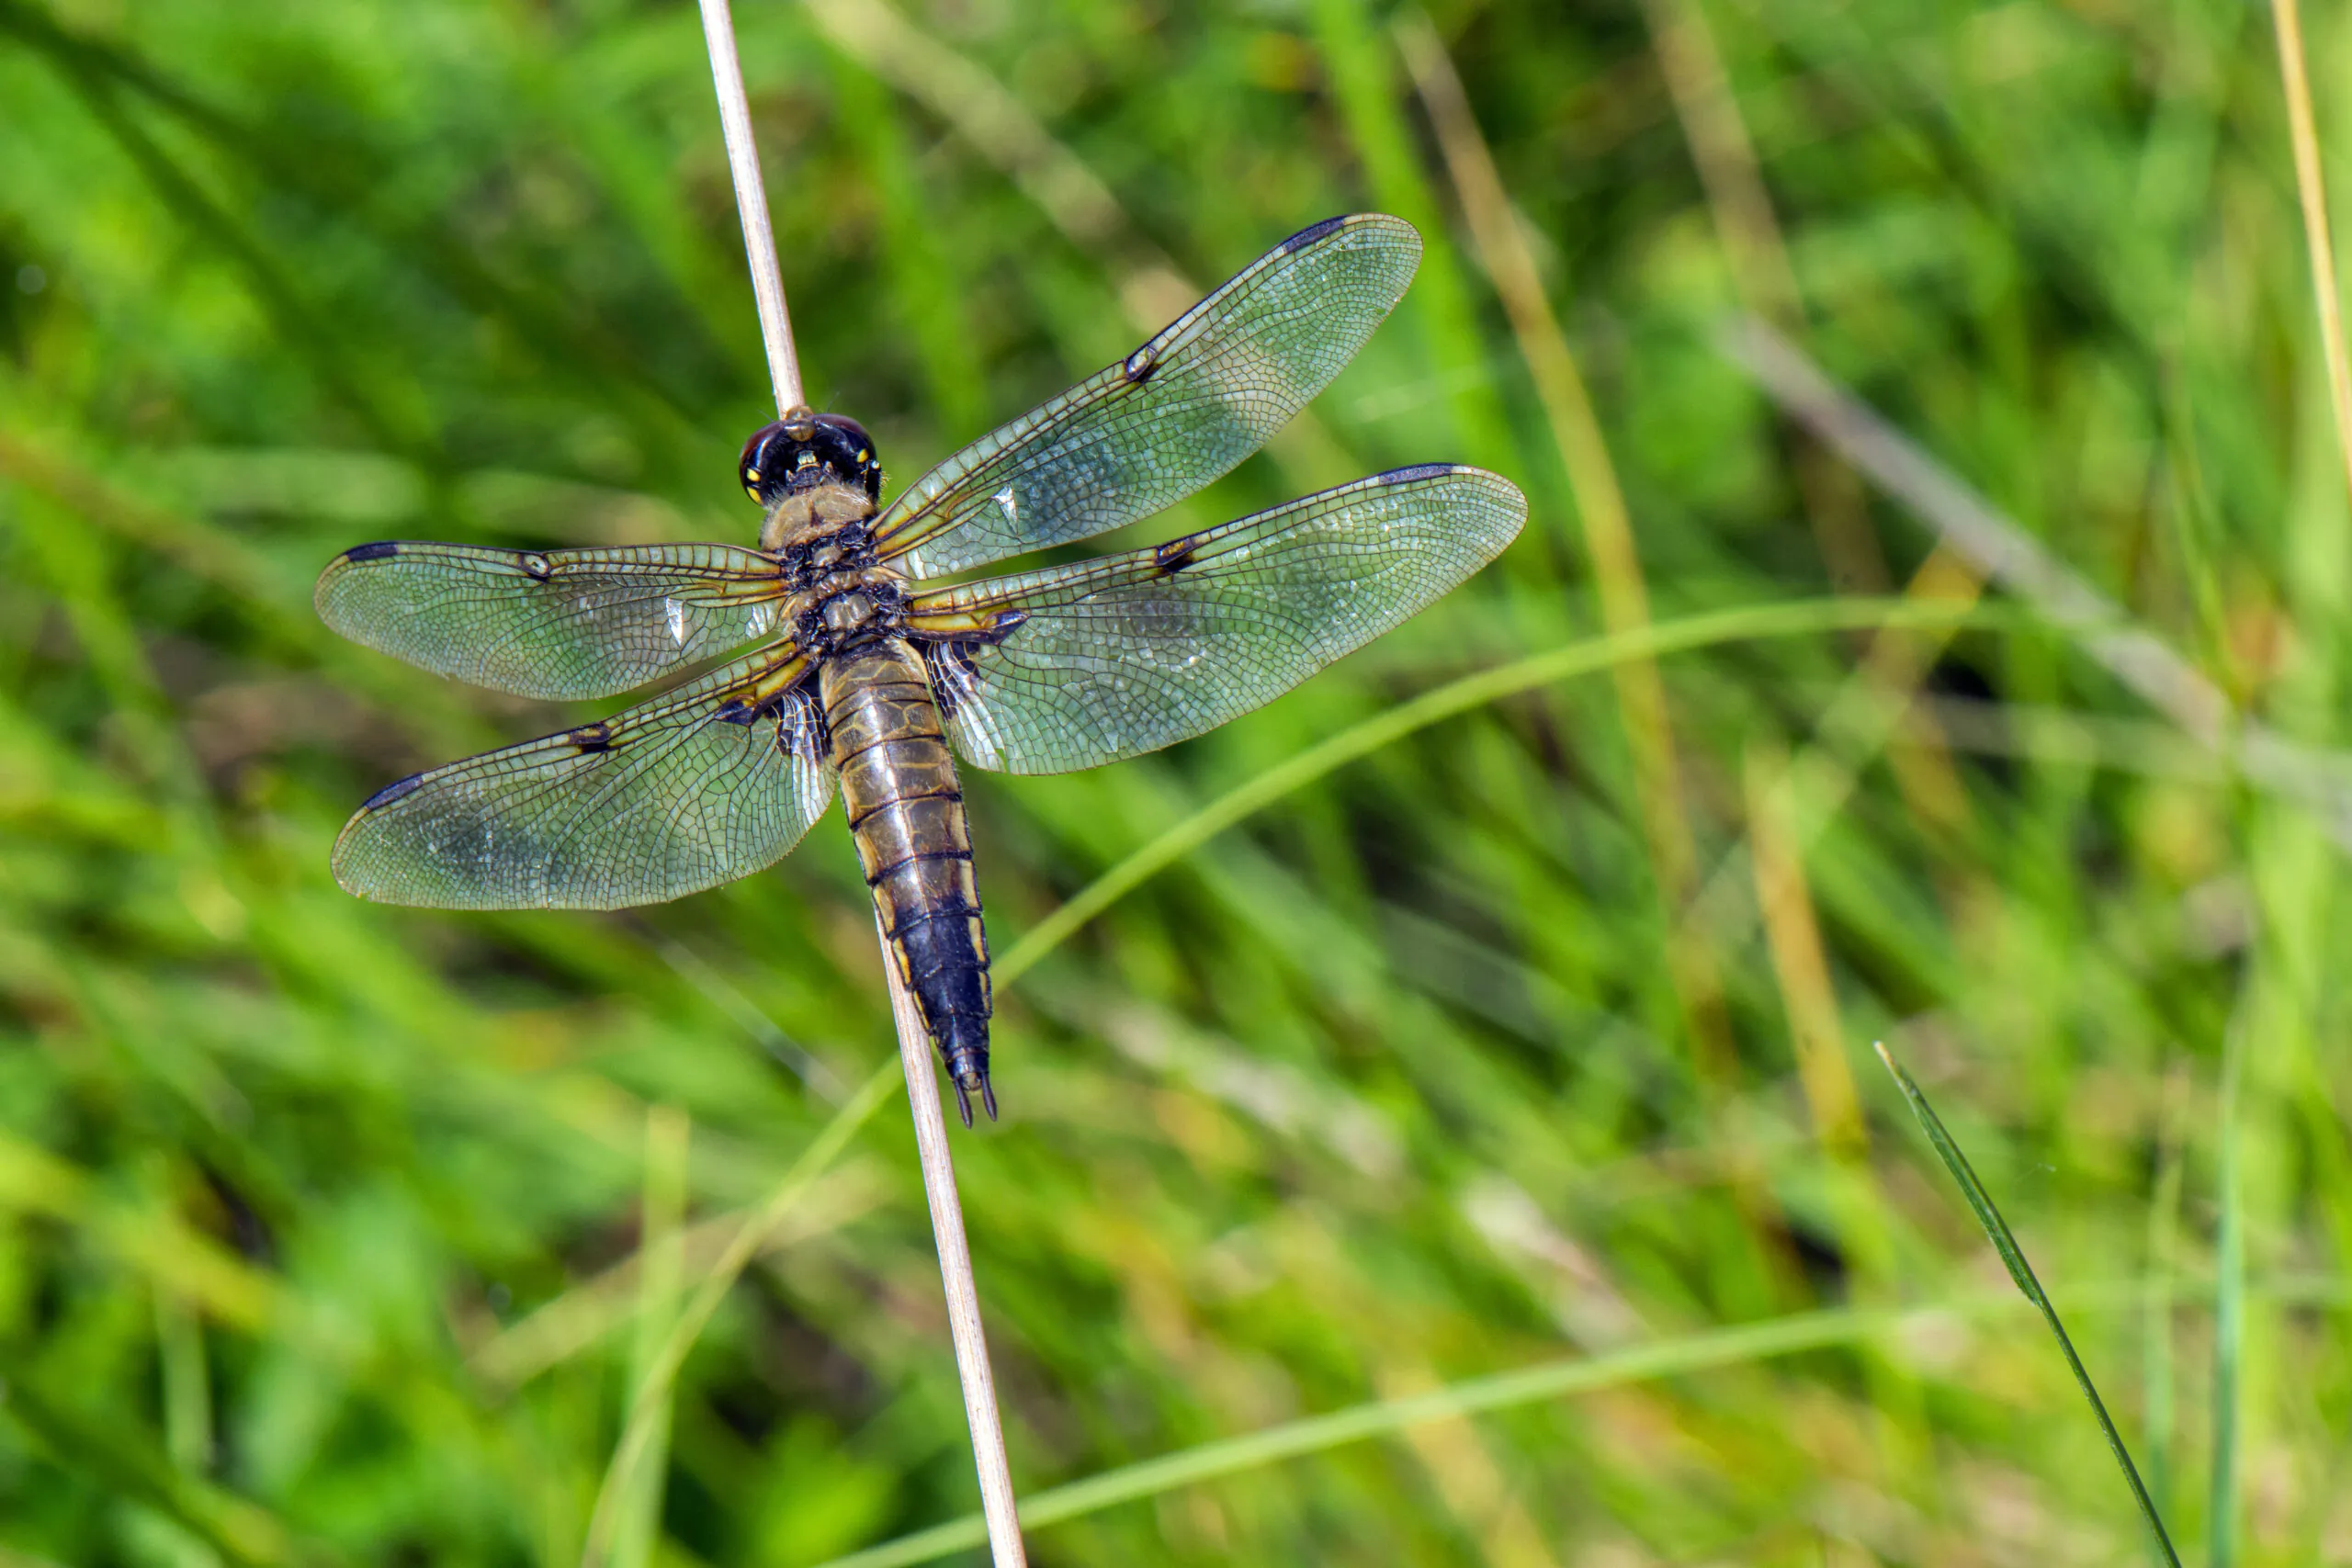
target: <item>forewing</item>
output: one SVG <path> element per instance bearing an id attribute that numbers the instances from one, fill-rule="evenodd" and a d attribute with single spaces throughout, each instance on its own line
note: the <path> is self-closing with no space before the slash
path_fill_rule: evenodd
<path id="1" fill-rule="evenodd" d="M 334 873 L 347 892 L 386 903 L 448 908 L 613 908 L 668 900 L 745 876 L 781 859 L 824 811 L 833 791 L 811 682 L 784 686 L 798 664 L 768 653 L 740 660 L 604 722 L 495 750 L 400 781 L 367 802 L 346 825 L 334 850 Z"/>
<path id="2" fill-rule="evenodd" d="M 613 694 L 774 632 L 784 589 L 777 563 L 755 551 L 716 544 L 531 552 L 419 542 L 362 545 L 337 557 L 322 573 L 314 594 L 318 613 L 330 627 L 352 640 L 468 683 L 533 697 L 564 700 Z"/>
<path id="3" fill-rule="evenodd" d="M 975 766 L 1021 774 L 1077 770 L 1149 751 L 1200 733 L 1259 706 L 1423 608 L 1492 558 L 1516 536 L 1527 514 L 1524 498 L 1507 479 L 1477 468 L 1436 464 L 1379 475 L 1148 550 L 921 595 L 910 604 L 910 630 L 922 637 L 949 738 Z"/>
<path id="4" fill-rule="evenodd" d="M 1330 219 L 1290 238 L 1211 294 L 1128 357 L 955 455 L 898 498 L 877 521 L 876 534 L 885 557 L 906 556 L 910 577 L 935 576 L 1098 533 L 1157 513 L 1231 469 L 1305 406 L 1354 355 L 1406 290 L 1421 253 L 1419 235 L 1404 220 L 1377 214 Z"/>

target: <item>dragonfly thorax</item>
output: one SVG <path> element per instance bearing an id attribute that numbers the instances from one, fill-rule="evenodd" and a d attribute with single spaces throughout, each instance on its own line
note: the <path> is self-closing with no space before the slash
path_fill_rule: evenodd
<path id="1" fill-rule="evenodd" d="M 804 497 L 789 497 L 772 513 L 763 537 L 777 561 L 789 592 L 779 621 L 800 648 L 820 656 L 898 632 L 902 618 L 904 579 L 879 561 L 867 523 L 874 511 L 870 500 L 846 487 L 826 485 Z"/>
<path id="2" fill-rule="evenodd" d="M 797 563 L 809 566 L 828 545 L 839 547 L 838 560 L 871 547 L 865 524 L 876 513 L 875 502 L 863 489 L 830 481 L 779 493 L 771 501 L 760 536 L 760 547 L 776 555 L 789 572 Z"/>
<path id="3" fill-rule="evenodd" d="M 786 602 L 784 619 L 798 646 L 818 656 L 831 654 L 874 639 L 898 634 L 903 622 L 904 585 L 896 573 L 877 565 L 829 574 Z"/>

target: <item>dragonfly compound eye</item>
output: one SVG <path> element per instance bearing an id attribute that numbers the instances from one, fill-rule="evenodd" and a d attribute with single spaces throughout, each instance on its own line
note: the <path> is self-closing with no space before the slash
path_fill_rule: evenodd
<path id="1" fill-rule="evenodd" d="M 797 410 L 756 433 L 744 446 L 739 476 L 747 491 L 763 504 L 773 504 L 779 496 L 830 480 L 865 492 L 868 499 L 878 502 L 882 475 L 870 436 L 857 423 L 843 416 Z"/>
<path id="2" fill-rule="evenodd" d="M 820 465 L 833 479 L 865 492 L 870 500 L 878 501 L 882 476 L 871 437 L 860 423 L 842 415 L 817 414 L 814 418 L 808 444 Z"/>
<path id="3" fill-rule="evenodd" d="M 782 422 L 770 423 L 753 434 L 744 446 L 739 463 L 739 479 L 751 497 L 763 504 L 772 499 L 771 491 L 783 477 L 782 453 L 779 449 L 784 433 Z"/>

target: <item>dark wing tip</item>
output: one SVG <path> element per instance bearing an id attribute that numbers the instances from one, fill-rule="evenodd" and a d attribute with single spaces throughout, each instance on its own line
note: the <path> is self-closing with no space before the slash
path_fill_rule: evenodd
<path id="1" fill-rule="evenodd" d="M 322 570 L 313 592 L 313 608 L 332 628 L 345 636 L 352 636 L 338 618 L 334 604 L 345 590 L 347 569 L 392 558 L 399 554 L 401 547 L 398 542 L 381 541 L 364 544 L 346 549 L 333 558 Z"/>
<path id="2" fill-rule="evenodd" d="M 379 791 L 363 802 L 359 809 L 362 814 L 381 809 L 413 793 L 423 783 L 424 773 L 416 773 L 399 780 Z"/>
<path id="3" fill-rule="evenodd" d="M 1401 486 L 1441 479 L 1460 481 L 1448 491 L 1455 501 L 1476 499 L 1478 525 L 1491 541 L 1486 558 L 1491 558 L 1520 534 L 1530 511 L 1523 492 L 1510 479 L 1474 465 L 1430 463 L 1390 470 L 1357 482 L 1365 486 Z"/>
<path id="4" fill-rule="evenodd" d="M 1352 215 L 1342 214 L 1321 220 L 1290 236 L 1277 249 L 1279 254 L 1294 254 L 1317 243 L 1337 230 L 1350 223 Z"/>
<path id="5" fill-rule="evenodd" d="M 1323 220 L 1292 235 L 1274 249 L 1277 255 L 1290 255 L 1312 247 L 1342 229 L 1357 228 L 1391 230 L 1411 237 L 1417 247 L 1419 240 L 1418 231 L 1407 220 L 1384 213 L 1358 213 L 1339 215 Z"/>
<path id="6" fill-rule="evenodd" d="M 1482 471 L 1461 465 L 1446 463 L 1426 463 L 1385 471 L 1374 477 L 1374 482 L 1385 485 L 1399 485 L 1454 475 Z"/>

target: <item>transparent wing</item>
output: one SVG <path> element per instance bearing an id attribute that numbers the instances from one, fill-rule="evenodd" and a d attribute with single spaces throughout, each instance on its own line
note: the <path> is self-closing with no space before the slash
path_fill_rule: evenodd
<path id="1" fill-rule="evenodd" d="M 772 863 L 791 850 L 831 801 L 833 774 L 823 755 L 822 724 L 800 661 L 769 652 L 733 663 L 610 719 L 467 759 L 399 782 L 365 803 L 338 837 L 332 862 L 338 883 L 354 895 L 391 904 L 453 908 L 614 908 L 671 899 L 745 876 Z"/>
<path id="2" fill-rule="evenodd" d="M 419 542 L 362 545 L 337 557 L 322 573 L 313 597 L 322 620 L 342 636 L 428 670 L 494 690 L 559 701 L 613 694 L 774 632 L 783 587 L 777 563 L 752 550 L 713 544 L 530 552 Z"/>
<path id="3" fill-rule="evenodd" d="M 1411 225 L 1391 216 L 1363 215 L 1331 219 L 1293 236 L 1204 299 L 1131 355 L 955 455 L 899 496 L 876 521 L 876 536 L 886 558 L 905 555 L 910 576 L 935 576 L 1106 530 L 1157 513 L 1232 468 L 1303 408 L 1355 354 L 1405 291 L 1420 257 L 1420 239 Z"/>
<path id="4" fill-rule="evenodd" d="M 949 739 L 975 766 L 1023 774 L 1077 770 L 1152 750 L 1204 731 L 1261 705 L 1432 603 L 1497 555 L 1517 534 L 1526 516 L 1525 498 L 1507 480 L 1478 468 L 1436 464 L 1379 475 L 1147 550 L 922 594 L 910 603 L 909 632 L 922 637 Z"/>

